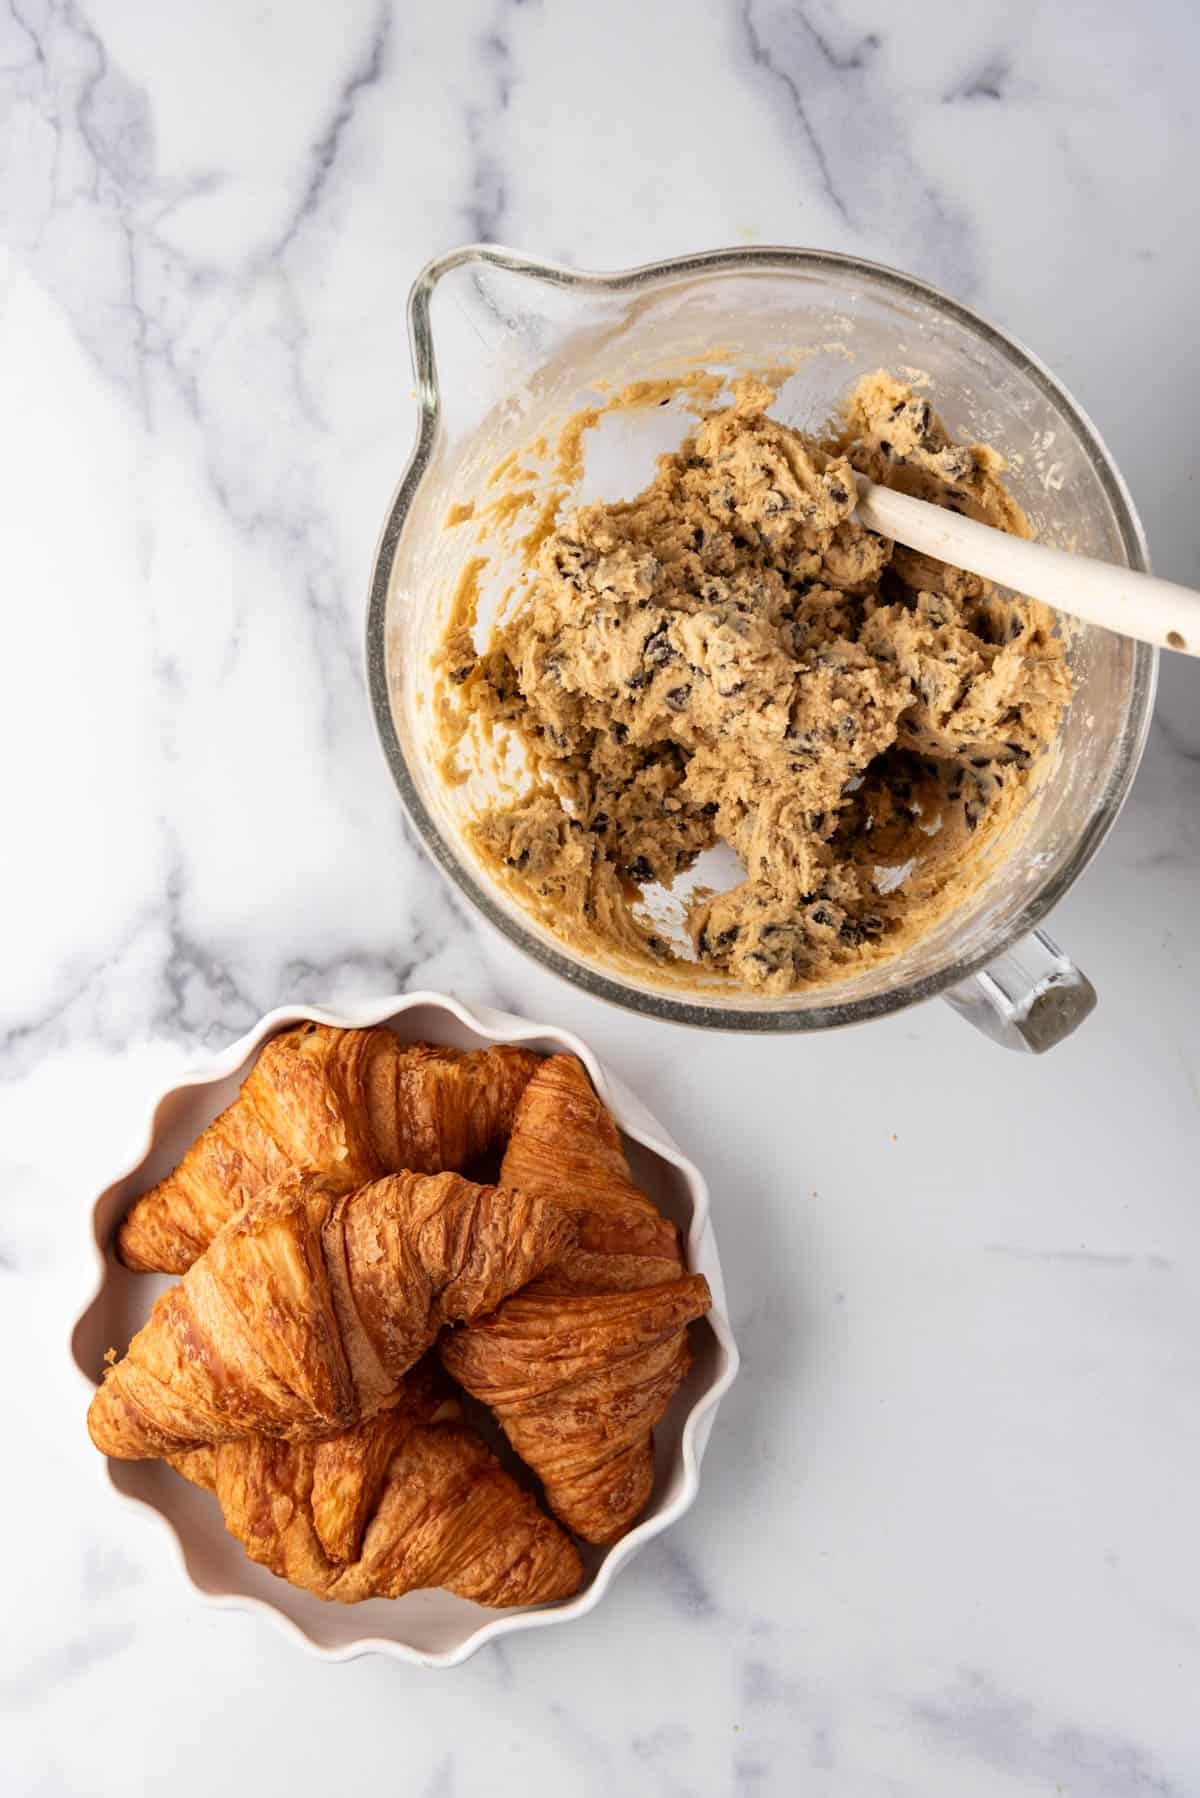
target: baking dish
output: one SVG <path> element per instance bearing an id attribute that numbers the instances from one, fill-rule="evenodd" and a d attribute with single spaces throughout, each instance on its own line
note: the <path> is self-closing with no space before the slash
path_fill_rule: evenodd
<path id="1" fill-rule="evenodd" d="M 620 1569 L 687 1510 L 698 1493 L 701 1464 L 719 1403 L 738 1367 L 704 1178 L 634 1095 L 605 1069 L 586 1045 L 566 1031 L 438 994 L 421 992 L 326 1006 L 303 1004 L 275 1009 L 232 1045 L 152 1098 L 148 1117 L 128 1161 L 95 1199 L 90 1222 L 96 1249 L 96 1284 L 74 1327 L 70 1348 L 83 1386 L 78 1427 L 110 1345 L 122 1350 L 166 1280 L 130 1273 L 119 1265 L 109 1246 L 130 1200 L 168 1170 L 201 1128 L 229 1102 L 265 1040 L 287 1026 L 307 1019 L 350 1028 L 386 1022 L 406 1040 L 429 1040 L 469 1049 L 504 1042 L 579 1056 L 623 1131 L 635 1178 L 682 1230 L 688 1266 L 708 1278 L 713 1310 L 692 1332 L 696 1363 L 656 1432 L 657 1478 L 649 1509 L 632 1531 L 608 1550 L 585 1550 L 587 1576 L 583 1590 L 568 1602 L 522 1611 L 489 1611 L 438 1589 L 351 1606 L 328 1603 L 290 1586 L 247 1558 L 238 1542 L 225 1531 L 216 1502 L 159 1462 L 94 1460 L 98 1480 L 157 1522 L 192 1587 L 212 1604 L 264 1614 L 320 1659 L 341 1662 L 372 1651 L 426 1666 L 456 1666 L 490 1639 L 581 1617 L 602 1601 Z"/>

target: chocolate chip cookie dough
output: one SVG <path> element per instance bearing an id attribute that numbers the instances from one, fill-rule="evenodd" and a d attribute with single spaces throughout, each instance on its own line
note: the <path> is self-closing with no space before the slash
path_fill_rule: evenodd
<path id="1" fill-rule="evenodd" d="M 520 598 L 480 654 L 458 616 L 439 662 L 452 766 L 464 730 L 516 734 L 527 758 L 527 791 L 485 807 L 469 827 L 474 849 L 561 938 L 590 955 L 655 964 L 661 975 L 722 974 L 766 994 L 813 986 L 895 953 L 959 903 L 981 876 L 984 848 L 1024 807 L 1040 754 L 1055 738 L 1071 686 L 1062 643 L 1044 606 L 999 595 L 979 578 L 921 557 L 854 524 L 855 471 L 1020 533 L 1025 521 L 999 479 L 1004 464 L 989 448 L 953 445 L 926 399 L 882 371 L 860 381 L 828 436 L 812 440 L 766 416 L 775 393 L 755 380 L 737 384 L 731 405 L 709 412 L 634 500 L 581 506 L 535 542 Z M 685 903 L 686 942 L 670 943 L 639 904 L 643 888 L 670 884 L 721 839 L 735 850 L 746 877 L 723 892 L 695 890 Z"/>

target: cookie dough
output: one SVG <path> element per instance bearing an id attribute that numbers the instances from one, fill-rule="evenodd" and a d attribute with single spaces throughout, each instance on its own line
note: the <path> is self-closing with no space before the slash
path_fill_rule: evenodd
<path id="1" fill-rule="evenodd" d="M 537 542 L 520 599 L 480 654 L 458 618 L 442 661 L 459 726 L 517 733 L 533 783 L 518 799 L 487 806 L 469 827 L 475 850 L 561 938 L 588 954 L 654 963 L 661 974 L 719 974 L 770 995 L 825 982 L 897 952 L 959 903 L 981 876 L 984 848 L 1024 807 L 1040 755 L 1055 738 L 1071 688 L 1063 641 L 1047 608 L 895 545 L 854 523 L 855 470 L 1015 532 L 1027 530 L 991 449 L 953 445 L 928 401 L 883 371 L 860 380 L 827 436 L 810 439 L 767 416 L 775 392 L 758 381 L 739 382 L 730 405 L 708 413 L 634 500 L 579 507 Z M 721 839 L 735 850 L 746 877 L 724 892 L 694 891 L 684 905 L 688 946 L 667 941 L 639 903 L 644 888 L 669 885 Z"/>

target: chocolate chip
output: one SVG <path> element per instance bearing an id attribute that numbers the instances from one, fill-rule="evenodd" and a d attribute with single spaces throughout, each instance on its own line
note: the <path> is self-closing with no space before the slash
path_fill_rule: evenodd
<path id="1" fill-rule="evenodd" d="M 628 868 L 629 878 L 638 885 L 650 882 L 654 879 L 654 871 L 647 859 L 643 856 L 638 856 Z"/>
<path id="2" fill-rule="evenodd" d="M 652 667 L 664 667 L 679 659 L 677 651 L 671 645 L 666 626 L 650 634 L 643 646 L 643 658 Z"/>
<path id="3" fill-rule="evenodd" d="M 676 713 L 680 713 L 687 708 L 692 692 L 691 684 L 685 684 L 668 691 L 666 695 L 666 702 L 669 709 Z"/>
<path id="4" fill-rule="evenodd" d="M 845 488 L 839 484 L 834 484 L 829 488 L 830 496 L 836 505 L 843 505 L 847 503 L 849 499 L 849 495 Z"/>
<path id="5" fill-rule="evenodd" d="M 612 725 L 612 733 L 615 740 L 618 744 L 625 744 L 628 738 L 628 727 L 622 723 L 617 722 Z"/>
<path id="6" fill-rule="evenodd" d="M 709 817 L 715 816 L 719 810 L 719 806 L 718 802 L 707 802 L 700 808 L 702 816 Z"/>

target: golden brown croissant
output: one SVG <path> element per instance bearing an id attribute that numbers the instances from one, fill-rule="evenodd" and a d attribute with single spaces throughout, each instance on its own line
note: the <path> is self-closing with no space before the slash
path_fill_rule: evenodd
<path id="1" fill-rule="evenodd" d="M 445 1366 L 474 1396 L 491 1405 L 515 1449 L 542 1479 L 548 1503 L 564 1523 L 589 1542 L 613 1542 L 630 1527 L 650 1496 L 654 1472 L 652 1431 L 692 1363 L 685 1325 L 709 1309 L 710 1296 L 704 1280 L 682 1277 L 678 1233 L 634 1185 L 616 1126 L 575 1057 L 557 1056 L 542 1063 L 522 1094 L 500 1176 L 563 1207 L 577 1225 L 578 1238 L 555 1266 L 490 1319 L 444 1338 L 440 1349 Z"/>
<path id="2" fill-rule="evenodd" d="M 348 1194 L 327 1176 L 292 1174 L 254 1199 L 219 1234 L 178 1283 L 158 1299 L 123 1360 L 109 1368 L 89 1410 L 89 1429 L 97 1448 L 118 1458 L 145 1458 L 256 1433 L 295 1440 L 325 1437 L 363 1421 L 393 1401 L 399 1380 L 434 1340 L 443 1324 L 484 1316 L 566 1250 L 574 1233 L 569 1217 L 543 1199 L 443 1175 L 394 1174 Z"/>
<path id="3" fill-rule="evenodd" d="M 496 1315 L 441 1339 L 444 1366 L 467 1390 L 491 1407 L 515 1450 L 541 1477 L 548 1505 L 560 1519 L 588 1542 L 608 1543 L 624 1534 L 648 1501 L 654 1478 L 652 1432 L 692 1362 L 685 1325 L 707 1312 L 712 1298 L 703 1276 L 684 1276 L 662 1285 L 625 1292 L 559 1297 L 522 1293 L 504 1303 Z"/>
<path id="4" fill-rule="evenodd" d="M 203 1448 L 171 1459 L 189 1479 L 216 1492 L 227 1528 L 241 1541 L 250 1557 L 292 1583 L 326 1599 L 349 1603 L 437 1585 L 478 1603 L 497 1607 L 540 1603 L 573 1595 L 583 1578 L 579 1555 L 569 1538 L 499 1464 L 476 1433 L 460 1421 L 461 1409 L 447 1387 L 422 1366 L 405 1378 L 395 1407 L 332 1439 L 318 1443 L 287 1443 L 260 1436 Z"/>
<path id="5" fill-rule="evenodd" d="M 405 1045 L 386 1027 L 350 1031 L 310 1022 L 282 1032 L 265 1045 L 235 1100 L 207 1127 L 173 1173 L 136 1201 L 118 1232 L 118 1255 L 133 1270 L 183 1273 L 247 1199 L 291 1170 L 308 1170 L 338 1176 L 350 1185 L 363 1185 L 387 1172 L 459 1169 L 508 1133 L 519 1096 L 540 1058 L 526 1051 L 505 1047 L 466 1052 L 425 1044 Z"/>
<path id="6" fill-rule="evenodd" d="M 586 1291 L 625 1290 L 670 1280 L 683 1269 L 677 1230 L 634 1184 L 616 1125 L 594 1089 L 582 1064 L 572 1055 L 557 1055 L 542 1061 L 524 1089 L 516 1109 L 500 1176 L 505 1184 L 555 1200 L 575 1217 L 578 1241 L 541 1285 L 579 1286 Z"/>

